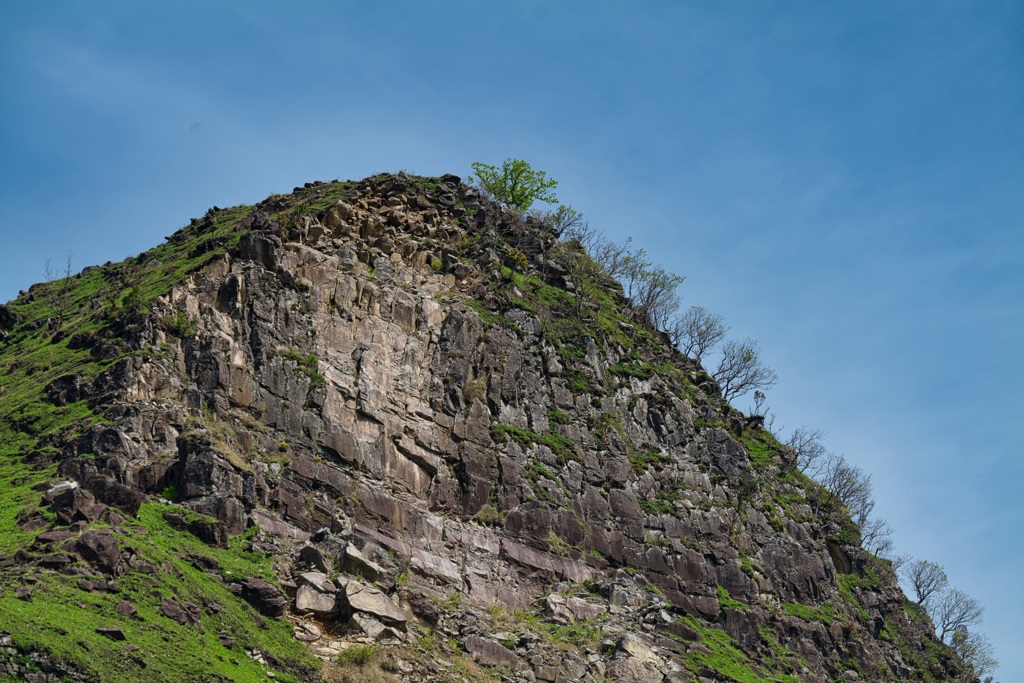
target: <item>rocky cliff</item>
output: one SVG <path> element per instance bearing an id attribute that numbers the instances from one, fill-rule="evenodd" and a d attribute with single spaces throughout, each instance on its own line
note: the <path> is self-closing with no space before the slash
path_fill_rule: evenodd
<path id="1" fill-rule="evenodd" d="M 889 564 L 860 549 L 858 530 L 834 501 L 796 469 L 793 456 L 755 419 L 727 406 L 712 378 L 634 315 L 614 280 L 574 281 L 564 255 L 586 258 L 542 219 L 523 217 L 486 200 L 454 176 L 421 178 L 398 174 L 345 183 L 313 183 L 247 208 L 213 209 L 141 256 L 36 287 L 0 309 L 0 501 L 0 671 L 29 680 L 587 681 L 946 681 L 963 677 L 953 656 L 932 637 L 929 620 L 900 592 Z"/>

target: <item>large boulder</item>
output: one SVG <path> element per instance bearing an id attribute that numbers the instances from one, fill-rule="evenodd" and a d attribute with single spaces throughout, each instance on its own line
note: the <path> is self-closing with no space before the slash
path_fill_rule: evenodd
<path id="1" fill-rule="evenodd" d="M 279 588 L 259 578 L 249 578 L 241 587 L 240 592 L 241 596 L 262 614 L 272 617 L 277 617 L 282 615 L 288 602 L 287 598 Z"/>
<path id="2" fill-rule="evenodd" d="M 105 573 L 114 574 L 121 556 L 121 552 L 117 542 L 112 534 L 95 531 L 86 531 L 78 540 L 75 547 L 78 553 L 87 561 L 91 563 Z"/>
<path id="3" fill-rule="evenodd" d="M 343 609 L 352 613 L 361 612 L 372 616 L 387 625 L 404 625 L 408 619 L 404 611 L 388 596 L 378 589 L 372 586 L 353 579 L 348 581 L 338 595 L 339 601 Z"/>

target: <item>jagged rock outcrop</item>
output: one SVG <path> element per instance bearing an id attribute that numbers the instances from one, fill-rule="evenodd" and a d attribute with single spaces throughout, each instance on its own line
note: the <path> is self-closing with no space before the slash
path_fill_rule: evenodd
<path id="1" fill-rule="evenodd" d="M 358 640 L 396 644 L 390 675 L 403 680 L 457 680 L 456 655 L 502 679 L 532 681 L 921 680 L 921 662 L 929 661 L 932 680 L 953 680 L 959 673 L 900 594 L 889 566 L 859 549 L 855 527 L 804 476 L 761 424 L 730 409 L 702 369 L 633 317 L 615 282 L 573 282 L 564 258 L 573 252 L 543 220 L 522 217 L 484 199 L 454 176 L 426 180 L 398 174 L 351 184 L 313 184 L 236 213 L 233 238 L 194 249 L 189 258 L 213 257 L 151 301 L 149 314 L 121 318 L 117 343 L 76 336 L 78 346 L 116 360 L 96 377 L 69 373 L 47 384 L 47 401 L 58 406 L 84 401 L 106 418 L 51 446 L 65 482 L 41 496 L 63 525 L 81 524 L 47 541 L 110 577 L 138 571 L 113 533 L 86 527 L 104 518 L 117 528 L 151 499 L 170 498 L 184 509 L 163 515 L 166 522 L 216 548 L 247 532 L 253 549 L 273 557 L 283 591 L 259 577 L 223 579 L 254 609 L 253 619 L 292 617 L 297 638 L 328 659 Z M 202 629 L 203 607 L 163 599 L 164 616 Z M 213 212 L 169 239 L 182 243 L 217 226 Z M 14 329 L 17 313 L 3 308 L 0 327 Z M 134 352 L 110 356 L 117 344 Z"/>

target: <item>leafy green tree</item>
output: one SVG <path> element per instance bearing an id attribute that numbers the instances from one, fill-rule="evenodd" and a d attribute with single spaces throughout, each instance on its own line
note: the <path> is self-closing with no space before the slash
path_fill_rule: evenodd
<path id="1" fill-rule="evenodd" d="M 469 176 L 469 181 L 477 183 L 482 191 L 496 200 L 525 213 L 537 201 L 554 203 L 558 201 L 553 191 L 558 185 L 556 180 L 547 178 L 545 172 L 534 170 L 526 161 L 510 158 L 506 158 L 500 168 L 478 162 L 471 163 L 477 177 Z"/>
<path id="2" fill-rule="evenodd" d="M 999 662 L 995 655 L 995 649 L 989 638 L 982 633 L 970 631 L 965 627 L 955 631 L 951 640 L 951 646 L 960 658 L 962 662 L 970 668 L 974 675 L 980 678 L 993 671 L 998 667 Z M 992 681 L 993 677 L 987 676 L 984 681 Z"/>

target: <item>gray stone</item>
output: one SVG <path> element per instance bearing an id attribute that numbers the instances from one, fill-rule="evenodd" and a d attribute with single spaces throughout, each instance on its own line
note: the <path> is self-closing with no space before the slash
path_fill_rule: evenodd
<path id="1" fill-rule="evenodd" d="M 316 625 L 303 619 L 297 619 L 294 624 L 294 635 L 296 639 L 307 643 L 317 641 L 322 638 L 322 630 Z"/>
<path id="2" fill-rule="evenodd" d="M 525 671 L 530 668 L 519 656 L 499 643 L 474 635 L 466 638 L 465 648 L 476 661 L 488 666 L 506 666 L 515 671 Z"/>
<path id="3" fill-rule="evenodd" d="M 378 589 L 357 580 L 349 580 L 339 595 L 339 600 L 349 611 L 366 613 L 389 625 L 403 625 L 407 620 L 406 614 L 386 595 Z"/>
<path id="4" fill-rule="evenodd" d="M 297 590 L 295 600 L 295 607 L 298 612 L 311 612 L 320 616 L 327 616 L 338 612 L 337 597 L 335 592 L 324 593 L 309 585 L 300 585 Z"/>

